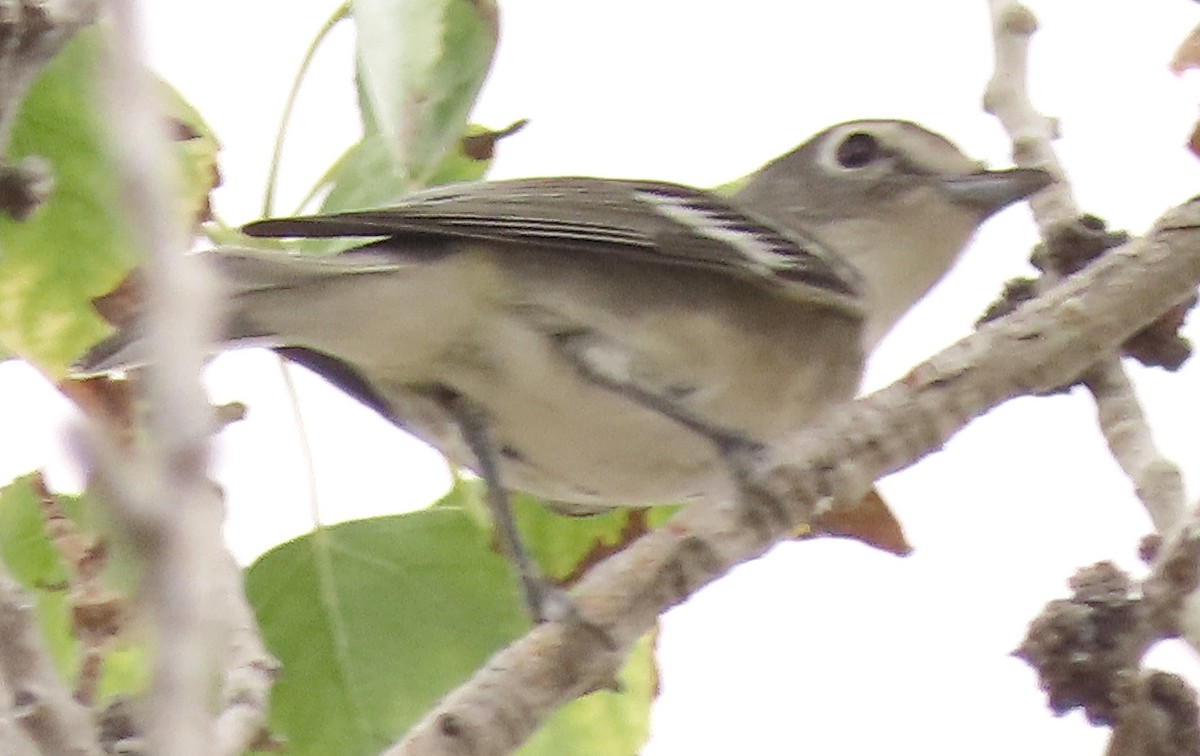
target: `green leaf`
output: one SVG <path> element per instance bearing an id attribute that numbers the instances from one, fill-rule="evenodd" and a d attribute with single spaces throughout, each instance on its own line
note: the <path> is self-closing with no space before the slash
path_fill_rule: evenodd
<path id="1" fill-rule="evenodd" d="M 335 164 L 329 173 L 328 182 L 330 189 L 321 204 L 320 212 L 334 212 L 377 208 L 391 204 L 409 191 L 408 180 L 396 171 L 394 160 L 381 134 L 370 134 L 351 147 Z"/>
<path id="2" fill-rule="evenodd" d="M 382 134 L 369 134 L 344 153 L 329 171 L 317 188 L 331 187 L 321 205 L 320 212 L 336 212 L 377 208 L 393 204 L 411 190 L 408 180 L 396 171 L 395 163 Z M 495 142 L 510 133 L 509 129 L 495 131 L 473 124 L 468 126 L 466 134 L 446 153 L 429 178 L 429 185 L 433 186 L 482 179 L 491 163 Z"/>
<path id="3" fill-rule="evenodd" d="M 374 754 L 398 738 L 444 695 L 528 627 L 510 568 L 488 545 L 485 533 L 463 509 L 444 503 L 438 507 L 399 516 L 344 523 L 315 532 L 270 551 L 247 570 L 246 588 L 268 646 L 284 665 L 272 695 L 270 728 L 287 739 L 289 754 Z M 557 715 L 548 737 L 555 742 L 642 738 L 655 676 L 648 646 L 642 646 L 631 667 L 622 673 L 622 693 L 600 692 L 572 704 Z"/>
<path id="4" fill-rule="evenodd" d="M 465 132 L 452 149 L 443 154 L 442 160 L 427 180 L 426 186 L 440 186 L 448 184 L 479 180 L 483 178 L 490 167 L 497 144 L 502 140 L 522 129 L 528 120 L 522 119 L 500 130 L 494 130 L 475 124 L 469 124 Z"/>
<path id="5" fill-rule="evenodd" d="M 283 671 L 273 690 L 270 725 L 288 740 L 290 754 L 375 754 L 408 728 L 442 695 L 464 679 L 492 653 L 524 631 L 527 625 L 515 596 L 515 585 L 504 561 L 487 547 L 478 528 L 460 511 L 439 509 L 398 516 L 343 523 L 295 540 L 267 553 L 249 568 L 245 586 L 269 649 L 282 661 Z"/>
<path id="6" fill-rule="evenodd" d="M 219 182 L 217 159 L 220 146 L 215 136 L 198 111 L 176 90 L 164 81 L 159 81 L 159 104 L 165 116 L 169 117 L 174 133 L 174 142 L 178 156 L 177 188 L 176 197 L 185 218 L 204 220 L 209 217 L 209 194 Z"/>
<path id="7" fill-rule="evenodd" d="M 466 118 L 490 66 L 498 34 L 498 10 L 494 0 L 355 0 L 352 8 L 358 35 L 358 81 L 365 134 L 379 133 L 408 191 L 425 185 L 451 144 L 466 128 Z"/>
<path id="8" fill-rule="evenodd" d="M 24 476 L 0 490 L 0 558 L 17 581 L 28 588 L 44 588 L 60 585 L 66 581 L 67 573 L 57 552 L 46 536 L 43 516 L 39 505 L 40 499 L 33 486 L 34 476 Z"/>
<path id="9" fill-rule="evenodd" d="M 678 510 L 678 505 L 660 505 L 649 507 L 617 507 L 600 510 L 593 514 L 579 515 L 560 513 L 559 509 L 530 495 L 515 493 L 511 497 L 513 512 L 523 541 L 544 573 L 552 580 L 571 585 L 592 565 L 626 546 L 644 533 L 663 524 Z M 492 528 L 485 500 L 485 485 L 482 479 L 457 477 L 453 489 L 432 506 L 459 507 L 471 513 L 475 522 L 490 534 Z"/>
<path id="10" fill-rule="evenodd" d="M 382 135 L 377 133 L 368 135 L 347 150 L 333 165 L 312 191 L 313 196 L 328 186 L 328 192 L 320 205 L 320 212 L 327 213 L 380 208 L 394 204 L 411 190 L 408 180 L 396 172 L 396 166 Z M 455 148 L 445 153 L 441 163 L 430 177 L 430 186 L 482 179 L 491 163 L 496 142 L 516 130 L 512 127 L 496 131 L 472 124 L 464 137 L 457 142 Z M 311 239 L 302 241 L 298 247 L 305 252 L 328 253 L 347 249 L 360 245 L 361 239 Z M 234 233 L 227 236 L 227 240 L 238 241 Z M 246 243 L 243 236 L 239 243 Z"/>
<path id="11" fill-rule="evenodd" d="M 615 552 L 621 550 L 638 537 L 667 519 L 677 507 L 615 508 L 585 516 L 573 516 L 556 513 L 534 497 L 516 494 L 513 498 L 514 514 L 523 537 L 543 571 L 553 579 L 574 583 L 587 568 Z"/>
<path id="12" fill-rule="evenodd" d="M 72 680 L 79 668 L 81 648 L 73 633 L 71 619 L 72 608 L 67 592 L 68 572 L 58 551 L 47 535 L 38 492 L 35 488 L 33 476 L 25 476 L 0 490 L 0 559 L 13 576 L 34 599 L 42 634 L 50 654 L 64 680 Z M 144 689 L 148 659 L 142 648 L 113 648 L 105 657 L 98 691 L 102 699 L 116 693 L 128 694 Z M 55 500 L 76 525 L 94 514 L 95 504 L 85 498 L 56 495 Z M 113 569 L 111 560 L 105 567 L 104 584 L 111 587 L 118 569 Z M 118 578 L 115 583 L 128 585 L 128 574 L 122 579 Z"/>
<path id="13" fill-rule="evenodd" d="M 368 135 L 379 133 L 381 129 L 374 112 L 374 107 L 366 90 L 364 74 L 362 67 L 362 59 L 360 55 L 356 63 L 355 77 L 357 101 L 359 107 L 360 121 L 363 133 Z"/>
<path id="14" fill-rule="evenodd" d="M 134 259 L 123 224 L 116 173 L 108 152 L 94 80 L 104 42 L 101 29 L 91 28 L 79 33 L 44 70 L 28 91 L 14 126 L 9 152 L 11 160 L 38 154 L 50 163 L 55 184 L 48 201 L 23 223 L 0 217 L 0 341 L 8 350 L 27 359 L 51 376 L 62 376 L 73 359 L 112 330 L 93 311 L 90 300 L 111 290 L 131 269 Z M 188 134 L 196 137 L 181 143 L 180 207 L 195 214 L 202 206 L 214 180 L 213 161 L 215 143 L 197 116 L 173 91 L 162 87 L 167 112 L 189 124 Z"/>

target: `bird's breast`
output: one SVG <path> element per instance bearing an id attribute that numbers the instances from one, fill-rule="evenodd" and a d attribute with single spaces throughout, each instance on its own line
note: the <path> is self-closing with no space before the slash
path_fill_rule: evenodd
<path id="1" fill-rule="evenodd" d="M 673 502 L 704 495 L 727 474 L 711 442 L 635 400 L 590 378 L 567 343 L 585 338 L 593 368 L 623 377 L 643 389 L 677 402 L 690 413 L 755 441 L 769 443 L 799 429 L 830 406 L 855 394 L 860 373 L 859 324 L 840 312 L 771 295 L 755 285 L 705 271 L 673 266 L 638 265 L 621 260 L 571 260 L 565 254 L 479 254 L 463 274 L 460 294 L 474 321 L 447 338 L 423 369 L 439 383 L 479 405 L 486 413 L 506 484 L 557 501 L 589 505 Z M 448 418 L 413 388 L 419 381 L 398 380 L 387 389 L 406 424 L 458 464 L 474 468 L 475 462 Z"/>

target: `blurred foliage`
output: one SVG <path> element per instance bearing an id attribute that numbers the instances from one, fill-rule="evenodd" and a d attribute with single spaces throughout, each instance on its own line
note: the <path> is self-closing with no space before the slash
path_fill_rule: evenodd
<path id="1" fill-rule="evenodd" d="M 104 42 L 100 28 L 91 28 L 77 35 L 43 71 L 28 91 L 14 126 L 9 151 L 12 159 L 38 155 L 49 163 L 55 185 L 47 201 L 22 223 L 0 216 L 0 343 L 7 351 L 25 358 L 51 377 L 62 377 L 73 360 L 112 330 L 92 309 L 92 299 L 111 291 L 129 272 L 135 262 L 124 225 L 117 172 L 109 154 L 94 80 Z M 178 191 L 176 197 L 181 212 L 198 221 L 207 212 L 207 196 L 215 181 L 216 142 L 198 114 L 176 93 L 164 84 L 160 88 L 163 108 L 177 138 Z"/>
<path id="2" fill-rule="evenodd" d="M 105 586 L 102 596 L 82 586 L 77 570 L 65 561 L 60 546 L 48 536 L 47 518 L 42 503 L 45 493 L 36 476 L 25 476 L 0 489 L 0 563 L 33 599 L 46 647 L 65 683 L 73 687 L 77 684 L 84 650 L 73 617 L 87 617 L 114 607 L 120 614 L 133 579 L 127 564 L 105 559 L 103 579 L 95 584 Z M 134 693 L 143 689 L 147 673 L 146 652 L 121 634 L 104 643 L 105 652 L 97 690 L 101 702 L 114 695 Z M 52 501 L 69 519 L 67 527 L 78 528 L 77 537 L 90 540 L 89 531 L 101 530 L 96 502 L 85 497 L 54 495 Z"/>

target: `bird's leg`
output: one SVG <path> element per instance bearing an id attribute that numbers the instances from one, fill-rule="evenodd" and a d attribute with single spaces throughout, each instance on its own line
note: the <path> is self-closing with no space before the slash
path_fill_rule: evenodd
<path id="1" fill-rule="evenodd" d="M 566 594 L 548 582 L 538 569 L 525 546 L 517 529 L 511 508 L 509 494 L 501 480 L 495 450 L 491 441 L 487 422 L 482 409 L 458 393 L 446 391 L 441 401 L 453 416 L 467 446 L 477 461 L 478 471 L 483 478 L 486 486 L 485 498 L 503 548 L 516 568 L 525 602 L 535 623 L 566 619 L 577 616 L 577 611 Z"/>
<path id="2" fill-rule="evenodd" d="M 657 391 L 640 384 L 627 368 L 627 360 L 623 351 L 611 348 L 600 338 L 588 332 L 557 334 L 555 341 L 563 355 L 586 380 L 611 391 L 678 423 L 698 435 L 712 442 L 728 468 L 739 495 L 748 503 L 765 502 L 769 508 L 776 508 L 775 503 L 759 495 L 751 482 L 753 461 L 764 451 L 762 444 L 736 431 L 719 425 L 691 411 L 669 392 Z M 757 505 L 753 510 L 762 511 Z"/>

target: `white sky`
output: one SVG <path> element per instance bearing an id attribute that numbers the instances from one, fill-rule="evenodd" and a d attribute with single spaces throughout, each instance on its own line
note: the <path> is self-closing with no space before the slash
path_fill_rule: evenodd
<path id="1" fill-rule="evenodd" d="M 647 756 L 688 753 L 1100 753 L 1105 733 L 1073 717 L 1050 719 L 1030 670 L 1008 656 L 1043 603 L 1065 593 L 1064 580 L 1079 567 L 1104 558 L 1128 565 L 1149 522 L 1107 455 L 1085 396 L 1014 401 L 974 424 L 934 456 L 882 484 L 918 552 L 904 561 L 835 541 L 786 544 L 717 583 L 665 618 L 661 645 L 662 685 Z M 1008 147 L 998 125 L 977 105 L 990 67 L 990 28 L 984 0 L 700 3 L 681 0 L 609 0 L 603 3 L 501 0 L 503 31 L 495 68 L 475 110 L 474 120 L 496 127 L 529 116 L 530 127 L 502 145 L 492 176 L 583 174 L 648 177 L 710 186 L 745 173 L 832 122 L 861 117 L 907 117 L 942 131 L 977 157 L 1005 165 Z M 1036 104 L 1062 121 L 1060 149 L 1082 205 L 1120 228 L 1143 231 L 1159 212 L 1197 192 L 1200 166 L 1180 148 L 1197 116 L 1200 86 L 1169 76 L 1165 61 L 1200 15 L 1192 2 L 1059 4 L 1031 2 L 1041 21 L 1031 72 Z M 335 0 L 158 2 L 146 4 L 151 63 L 198 107 L 221 138 L 224 185 L 215 195 L 217 211 L 231 223 L 256 218 L 273 135 L 290 79 L 312 33 L 337 4 Z M 292 418 L 270 357 L 247 352 L 218 359 L 208 375 L 214 401 L 248 401 L 252 415 L 220 436 L 216 472 L 230 496 L 229 541 L 243 560 L 309 527 L 308 493 Z M 322 517 L 329 521 L 420 506 L 437 496 L 447 480 L 439 457 L 308 376 L 301 376 L 305 421 L 314 446 Z M 879 347 L 867 383 L 878 387 L 963 334 L 1006 277 L 1021 273 L 1033 234 L 1026 209 L 1008 210 L 985 228 L 965 262 Z M 348 26 L 334 35 L 303 95 L 287 147 L 278 210 L 287 212 L 356 134 Z M 58 432 L 69 415 L 65 402 L 21 365 L 0 365 L 0 416 L 16 419 L 0 429 L 0 480 L 47 464 L 60 487 L 78 483 L 61 458 Z M 1200 462 L 1196 450 L 1198 369 L 1191 365 L 1176 375 L 1131 368 L 1162 448 L 1184 467 L 1194 496 Z M 1187 651 L 1165 661 L 1195 668 Z"/>

